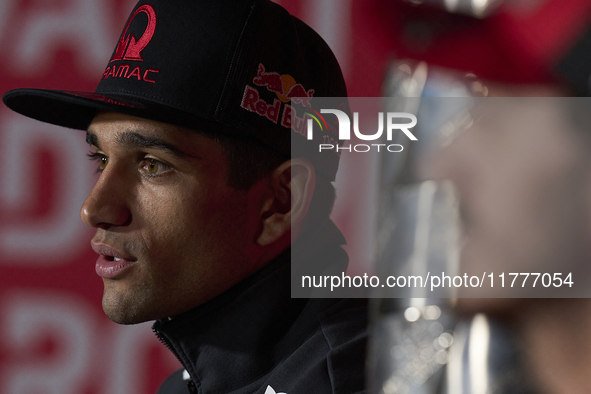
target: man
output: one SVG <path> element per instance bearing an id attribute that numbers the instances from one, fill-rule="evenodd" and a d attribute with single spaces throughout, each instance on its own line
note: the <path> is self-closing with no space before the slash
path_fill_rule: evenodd
<path id="1" fill-rule="evenodd" d="M 85 131 L 100 177 L 81 210 L 82 221 L 97 229 L 91 245 L 99 255 L 95 270 L 104 281 L 103 308 L 110 319 L 125 325 L 156 319 L 153 330 L 185 367 L 166 381 L 158 393 L 258 393 L 346 393 L 363 391 L 363 376 L 366 309 L 363 301 L 336 299 L 290 299 L 291 245 L 305 265 L 345 270 L 346 256 L 340 247 L 345 240 L 328 218 L 334 195 L 333 182 L 338 164 L 338 155 L 318 155 L 301 135 L 292 135 L 291 118 L 315 96 L 347 97 L 343 78 L 332 52 L 316 33 L 275 4 L 265 0 L 231 1 L 227 0 L 173 1 L 141 1 L 132 12 L 95 93 L 22 89 L 7 92 L 2 99 L 12 109 L 32 118 Z"/>

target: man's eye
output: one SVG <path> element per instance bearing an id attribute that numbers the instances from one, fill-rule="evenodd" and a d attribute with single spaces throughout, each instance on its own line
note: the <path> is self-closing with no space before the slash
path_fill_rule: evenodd
<path id="1" fill-rule="evenodd" d="M 154 159 L 149 158 L 141 162 L 141 168 L 147 176 L 158 176 L 170 170 L 170 166 L 167 165 Z"/>
<path id="2" fill-rule="evenodd" d="M 97 172 L 101 172 L 105 169 L 107 165 L 109 160 L 108 157 L 102 154 L 96 152 L 92 152 L 87 154 L 90 160 L 95 161 L 98 163 Z"/>

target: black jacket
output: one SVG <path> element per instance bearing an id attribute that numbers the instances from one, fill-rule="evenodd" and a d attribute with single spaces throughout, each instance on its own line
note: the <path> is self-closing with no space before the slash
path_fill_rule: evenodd
<path id="1" fill-rule="evenodd" d="M 367 299 L 306 299 L 290 297 L 291 252 L 287 250 L 264 268 L 214 299 L 171 320 L 165 319 L 155 322 L 153 329 L 162 342 L 175 354 L 191 378 L 183 381 L 183 369 L 170 376 L 159 389 L 158 394 L 214 393 L 267 394 L 279 393 L 294 394 L 357 393 L 363 391 L 367 330 Z M 323 251 L 332 248 L 335 254 L 346 257 L 340 246 L 345 239 L 331 222 L 322 236 L 312 243 L 323 242 Z"/>

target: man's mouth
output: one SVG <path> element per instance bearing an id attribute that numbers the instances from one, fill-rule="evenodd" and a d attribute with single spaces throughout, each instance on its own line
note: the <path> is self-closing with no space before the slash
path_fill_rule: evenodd
<path id="1" fill-rule="evenodd" d="M 101 255 L 97 260 L 95 266 L 96 274 L 105 279 L 115 279 L 119 278 L 133 268 L 136 264 L 137 260 L 128 260 L 116 257 L 110 256 L 105 256 Z"/>
<path id="2" fill-rule="evenodd" d="M 96 273 L 101 277 L 105 279 L 116 279 L 131 269 L 137 261 L 136 258 L 127 252 L 103 243 L 91 242 L 91 245 L 94 251 L 99 254 L 99 256 L 96 262 L 95 267 Z"/>

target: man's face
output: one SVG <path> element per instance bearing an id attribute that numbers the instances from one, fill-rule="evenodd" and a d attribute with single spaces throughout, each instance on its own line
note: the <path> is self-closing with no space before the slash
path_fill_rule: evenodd
<path id="1" fill-rule="evenodd" d="M 176 315 L 203 303 L 224 291 L 259 268 L 260 253 L 254 242 L 258 228 L 260 194 L 256 186 L 249 191 L 240 191 L 227 186 L 227 164 L 221 145 L 204 135 L 171 125 L 120 114 L 106 113 L 97 115 L 89 127 L 88 139 L 101 172 L 97 183 L 81 209 L 81 218 L 87 224 L 97 229 L 92 241 L 93 249 L 101 254 L 95 268 L 104 281 L 103 310 L 115 322 L 129 324 Z"/>
<path id="2" fill-rule="evenodd" d="M 513 272 L 569 272 L 568 268 L 587 263 L 590 255 L 590 194 L 591 177 L 590 142 L 582 131 L 574 130 L 567 116 L 557 103 L 562 99 L 510 98 L 496 99 L 484 99 L 484 104 L 474 112 L 480 119 L 473 127 L 459 136 L 438 158 L 439 176 L 453 181 L 458 191 L 464 230 L 461 271 L 481 276 L 483 272 L 499 274 Z"/>

